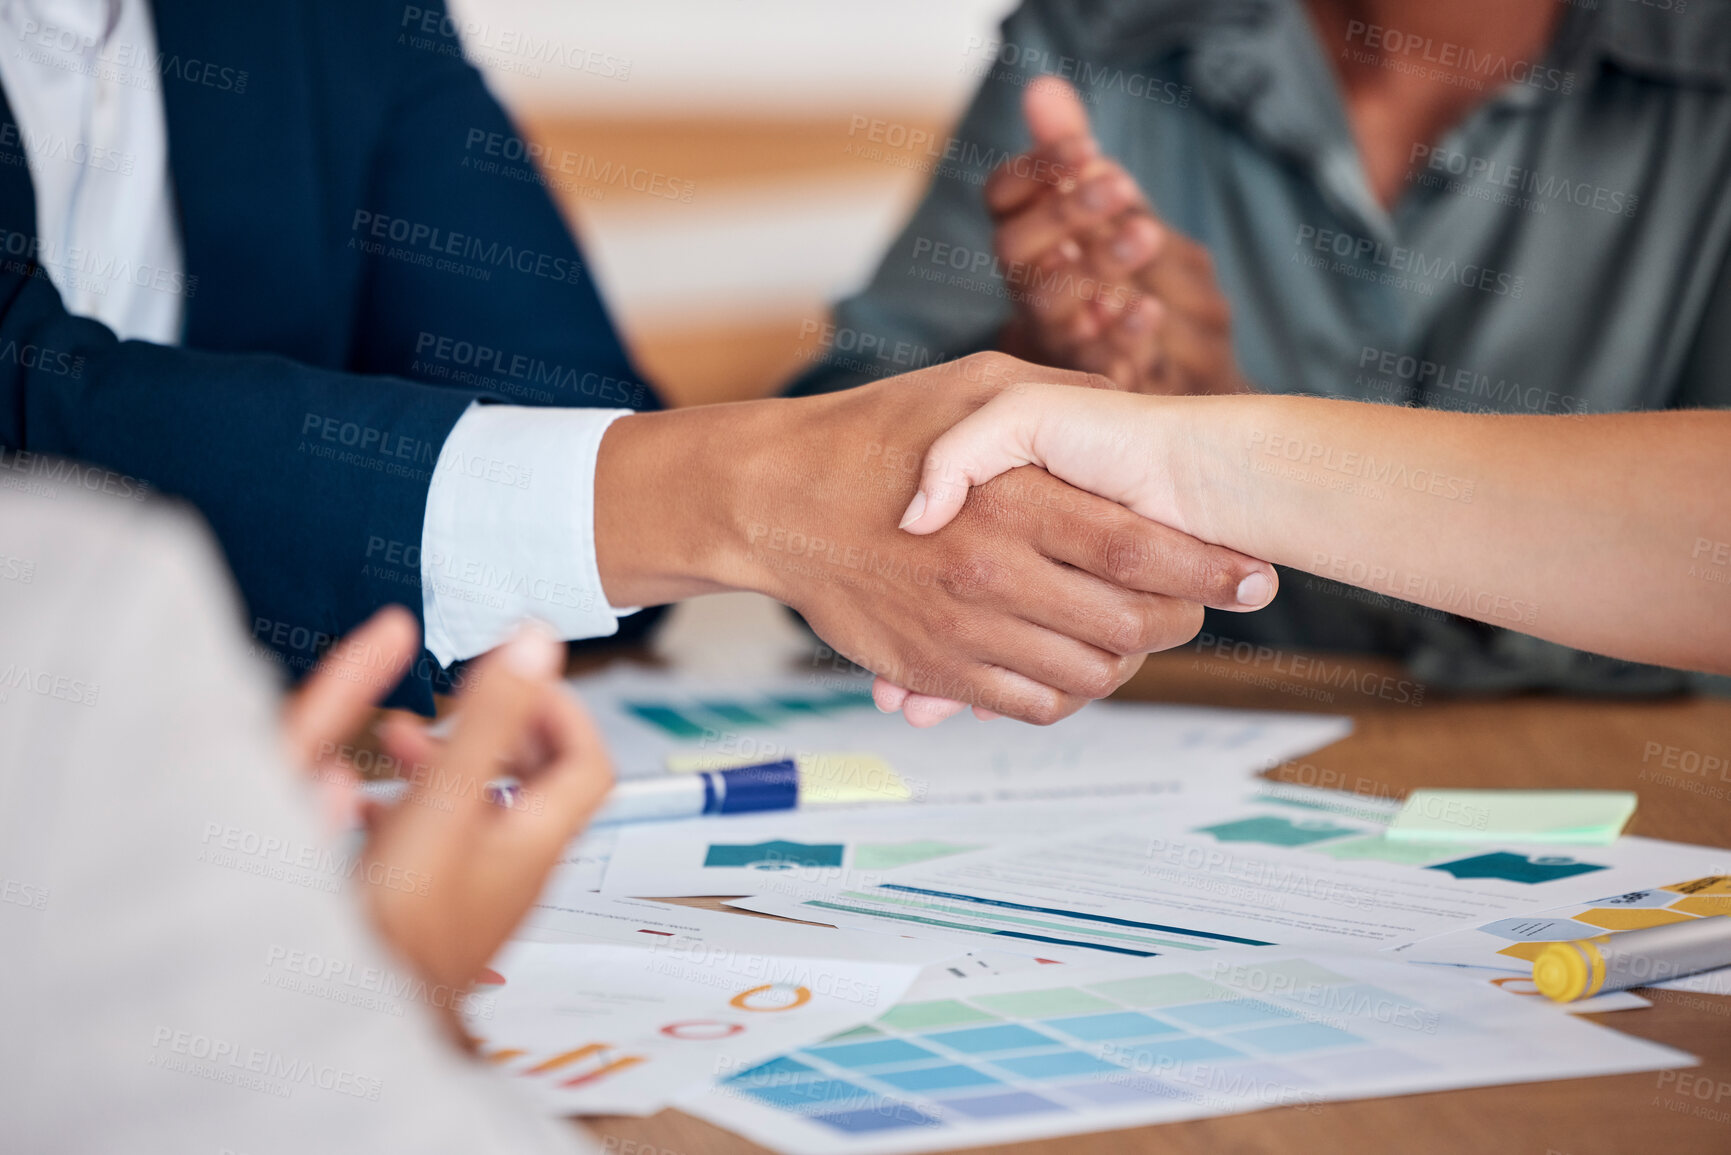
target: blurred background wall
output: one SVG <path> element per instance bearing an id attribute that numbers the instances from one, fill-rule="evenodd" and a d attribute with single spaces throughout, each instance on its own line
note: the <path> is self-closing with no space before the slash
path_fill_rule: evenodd
<path id="1" fill-rule="evenodd" d="M 642 368 L 675 404 L 759 397 L 775 390 L 811 355 L 830 301 L 861 284 L 925 187 L 932 156 L 903 142 L 933 139 L 935 153 L 972 93 L 1010 0 L 451 0 L 466 50 L 537 150 L 549 189 L 581 237 L 589 263 Z"/>

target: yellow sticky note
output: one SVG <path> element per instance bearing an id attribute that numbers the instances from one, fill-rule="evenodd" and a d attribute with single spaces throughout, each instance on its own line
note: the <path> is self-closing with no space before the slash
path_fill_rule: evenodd
<path id="1" fill-rule="evenodd" d="M 795 756 L 801 772 L 801 803 L 905 802 L 912 797 L 910 789 L 884 759 L 867 752 L 801 754 Z"/>
<path id="2" fill-rule="evenodd" d="M 668 770 L 675 773 L 690 773 L 721 770 L 779 760 L 780 755 L 775 757 L 763 756 L 744 756 L 712 752 L 673 752 L 666 756 L 665 765 Z"/>
<path id="3" fill-rule="evenodd" d="M 793 755 L 800 771 L 800 805 L 902 802 L 910 800 L 913 793 L 885 759 L 866 752 L 807 752 Z M 731 755 L 712 752 L 676 752 L 666 755 L 667 770 L 678 773 L 721 770 L 763 762 L 765 757 Z"/>

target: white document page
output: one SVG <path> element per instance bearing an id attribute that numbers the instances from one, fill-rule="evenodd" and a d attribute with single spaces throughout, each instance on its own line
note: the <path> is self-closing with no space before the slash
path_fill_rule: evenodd
<path id="1" fill-rule="evenodd" d="M 1045 957 L 1074 962 L 1089 952 L 1148 955 L 1276 945 L 1386 950 L 1451 930 L 1696 873 L 1710 873 L 1725 851 L 1628 837 L 1611 846 L 1580 848 L 1429 844 L 1389 841 L 1376 818 L 1269 801 L 1179 797 L 1160 812 L 1044 841 L 947 858 L 887 874 L 880 884 L 799 902 L 763 897 L 733 901 L 730 905 L 841 925 L 949 936 L 962 942 L 1021 940 Z"/>
<path id="2" fill-rule="evenodd" d="M 586 945 L 620 945 L 654 949 L 688 950 L 700 943 L 709 958 L 771 954 L 913 964 L 917 966 L 955 958 L 960 951 L 932 939 L 857 932 L 785 921 L 745 917 L 736 913 L 588 893 L 565 894 L 543 893 L 512 937 L 521 941 Z"/>
<path id="3" fill-rule="evenodd" d="M 678 1106 L 785 1155 L 877 1155 L 959 1149 L 987 1149 L 1024 1141 L 1290 1105 L 1309 1109 L 1326 1101 L 1687 1066 L 1693 1057 L 1564 1015 L 1443 970 L 1366 957 L 1277 951 L 1262 955 L 1147 959 L 1110 966 L 1064 967 L 953 982 L 924 978 L 901 1003 L 869 1026 L 796 1050 L 723 1080 Z"/>
<path id="4" fill-rule="evenodd" d="M 919 974 L 920 964 L 743 952 L 716 948 L 697 939 L 671 938 L 656 946 L 582 945 L 518 941 L 507 945 L 465 1008 L 466 1026 L 480 1042 L 481 1057 L 523 1084 L 550 1113 L 650 1114 L 725 1071 L 743 1068 L 785 1050 L 871 1020 L 894 1003 Z"/>
<path id="5" fill-rule="evenodd" d="M 619 827 L 602 889 L 605 894 L 662 897 L 709 895 L 770 895 L 795 901 L 877 884 L 889 870 L 1023 841 L 1171 805 L 1166 799 L 1137 797 L 1132 799 L 1090 799 L 947 806 L 898 805 L 838 810 L 802 810 Z"/>

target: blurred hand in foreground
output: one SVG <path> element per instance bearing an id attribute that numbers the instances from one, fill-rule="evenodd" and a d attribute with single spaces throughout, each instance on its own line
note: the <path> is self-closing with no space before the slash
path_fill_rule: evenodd
<path id="1" fill-rule="evenodd" d="M 357 776 L 342 753 L 420 650 L 416 619 L 400 607 L 386 607 L 334 646 L 286 706 L 284 732 L 292 759 L 317 777 L 331 815 L 352 825 L 358 816 L 368 830 L 357 875 L 366 881 L 365 903 L 376 929 L 431 987 L 462 994 L 523 918 L 567 844 L 601 804 L 612 782 L 611 765 L 598 733 L 580 703 L 559 683 L 564 647 L 537 625 L 525 625 L 512 640 L 471 664 L 454 731 L 448 740 L 435 739 L 420 720 L 393 715 L 378 731 L 384 751 L 415 772 L 413 788 L 395 805 L 360 805 Z M 488 783 L 515 778 L 517 787 L 500 791 Z M 460 997 L 436 1003 L 450 1013 Z"/>

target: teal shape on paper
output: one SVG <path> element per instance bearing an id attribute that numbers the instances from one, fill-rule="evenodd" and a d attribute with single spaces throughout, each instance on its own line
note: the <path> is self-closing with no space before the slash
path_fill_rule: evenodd
<path id="1" fill-rule="evenodd" d="M 703 709 L 731 725 L 746 727 L 758 727 L 772 725 L 771 719 L 757 709 L 749 708 L 743 703 L 724 700 L 711 700 L 698 703 Z"/>
<path id="2" fill-rule="evenodd" d="M 843 864 L 844 844 L 806 844 L 785 840 L 771 840 L 752 844 L 712 844 L 708 847 L 703 865 L 707 867 L 741 867 L 769 871 L 790 869 L 798 867 L 839 867 Z"/>
<path id="3" fill-rule="evenodd" d="M 666 703 L 628 701 L 622 704 L 624 709 L 643 721 L 655 726 L 674 738 L 682 739 L 701 738 L 708 732 L 705 726 Z"/>
<path id="4" fill-rule="evenodd" d="M 1528 884 L 1538 884 L 1605 869 L 1603 865 L 1584 862 L 1568 857 L 1541 855 L 1528 856 L 1510 852 L 1494 852 L 1430 866 L 1425 869 L 1445 871 L 1459 879 L 1488 878 Z"/>
<path id="5" fill-rule="evenodd" d="M 1246 842 L 1288 847 L 1301 846 L 1362 832 L 1360 828 L 1343 826 L 1321 819 L 1290 818 L 1283 816 L 1262 816 L 1200 828 L 1195 832 L 1211 834 L 1221 842 Z"/>

